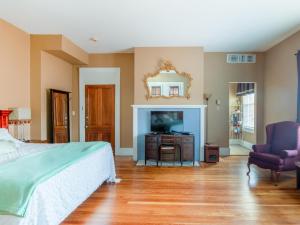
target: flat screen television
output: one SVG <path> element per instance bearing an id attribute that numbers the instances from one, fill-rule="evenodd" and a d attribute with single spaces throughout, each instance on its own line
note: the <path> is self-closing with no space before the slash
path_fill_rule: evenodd
<path id="1" fill-rule="evenodd" d="M 164 133 L 169 133 L 173 131 L 178 132 L 182 132 L 183 130 L 183 111 L 151 111 L 151 132 Z"/>

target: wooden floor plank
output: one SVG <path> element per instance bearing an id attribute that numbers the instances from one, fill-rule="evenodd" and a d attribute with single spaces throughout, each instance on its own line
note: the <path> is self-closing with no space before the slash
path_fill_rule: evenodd
<path id="1" fill-rule="evenodd" d="M 247 157 L 243 156 L 225 157 L 217 164 L 204 164 L 200 167 L 175 168 L 159 167 L 136 167 L 133 161 L 127 157 L 116 157 L 117 176 L 122 179 L 121 183 L 115 185 L 109 184 L 104 184 L 86 201 L 64 221 L 63 225 L 152 225 L 156 224 L 169 225 L 173 224 L 226 225 L 271 225 L 292 225 L 300 224 L 300 192 L 295 188 L 296 184 L 295 172 L 283 173 L 279 185 L 275 186 L 270 179 L 270 172 L 253 166 L 250 181 L 246 175 L 247 169 Z"/>

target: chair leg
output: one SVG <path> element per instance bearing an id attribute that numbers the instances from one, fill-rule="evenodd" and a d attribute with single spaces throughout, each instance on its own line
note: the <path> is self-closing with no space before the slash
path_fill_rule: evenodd
<path id="1" fill-rule="evenodd" d="M 280 173 L 280 171 L 276 171 L 275 174 L 275 186 L 277 186 L 279 181 Z"/>
<path id="2" fill-rule="evenodd" d="M 247 176 L 249 176 L 251 171 L 250 168 L 250 163 L 247 164 L 248 168 Z"/>

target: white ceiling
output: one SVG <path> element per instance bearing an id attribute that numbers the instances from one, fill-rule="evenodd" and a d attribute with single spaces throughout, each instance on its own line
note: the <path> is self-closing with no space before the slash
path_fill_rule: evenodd
<path id="1" fill-rule="evenodd" d="M 203 46 L 206 51 L 223 51 L 228 52 L 251 51 L 264 51 L 297 30 L 300 24 L 300 0 L 294 0 L 161 0 L 0 0 L 0 17 L 14 24 L 27 32 L 35 34 L 62 34 L 90 53 L 101 52 L 119 52 L 128 50 L 134 47 L 161 46 Z M 88 39 L 92 37 L 98 38 L 98 42 L 94 43 Z"/>

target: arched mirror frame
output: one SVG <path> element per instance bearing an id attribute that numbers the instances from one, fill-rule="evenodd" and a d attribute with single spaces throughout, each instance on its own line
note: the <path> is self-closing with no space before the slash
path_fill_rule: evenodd
<path id="1" fill-rule="evenodd" d="M 190 91 L 192 79 L 191 74 L 184 72 L 179 72 L 176 68 L 171 62 L 167 60 L 163 60 L 159 68 L 159 69 L 152 73 L 148 73 L 144 75 L 144 84 L 146 91 L 146 99 L 148 100 L 152 98 L 185 98 L 190 99 Z M 157 96 L 152 96 L 151 93 L 150 89 L 148 85 L 148 79 L 156 76 L 160 75 L 161 71 L 167 71 L 167 72 L 171 71 L 175 71 L 177 76 L 178 75 L 181 76 L 187 79 L 187 86 L 185 87 L 184 94 L 183 96 L 167 96 L 163 95 Z"/>

